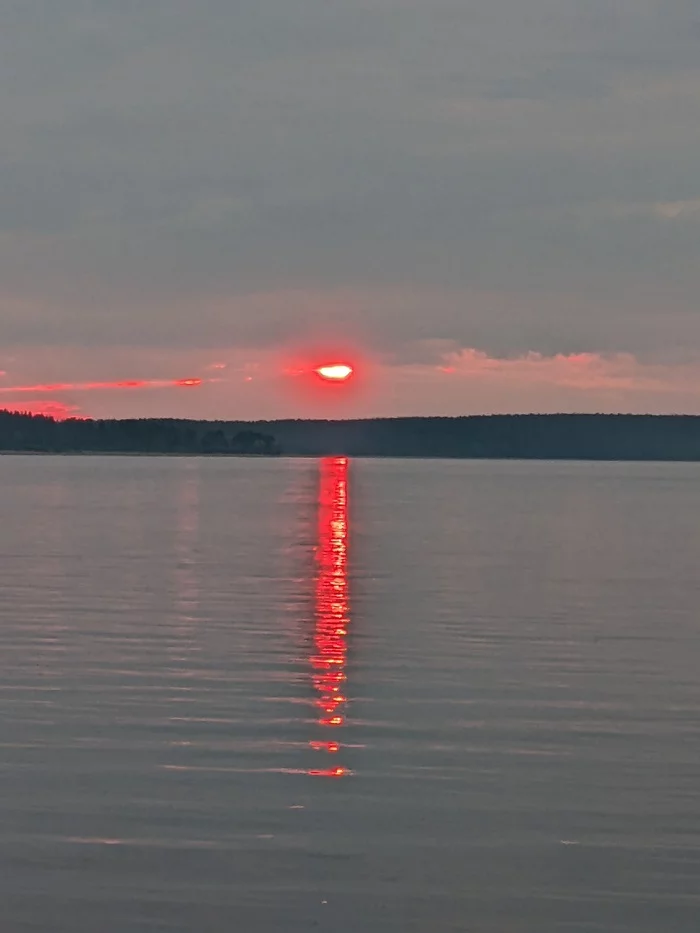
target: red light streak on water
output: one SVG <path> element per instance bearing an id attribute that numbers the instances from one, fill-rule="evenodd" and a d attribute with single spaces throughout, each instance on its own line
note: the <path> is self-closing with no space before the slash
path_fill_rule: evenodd
<path id="1" fill-rule="evenodd" d="M 310 769 L 308 773 L 313 776 L 317 776 L 338 778 L 347 776 L 350 772 L 345 768 L 339 766 L 335 768 L 323 769 Z"/>
<path id="2" fill-rule="evenodd" d="M 342 727 L 345 722 L 345 708 L 347 701 L 343 688 L 346 680 L 347 640 L 350 621 L 348 567 L 348 460 L 344 457 L 332 457 L 321 460 L 320 468 L 318 511 L 317 562 L 315 605 L 314 653 L 311 658 L 312 680 L 316 695 L 315 704 L 319 711 L 318 724 L 325 729 Z M 326 769 L 313 769 L 309 773 L 313 775 L 338 778 L 350 774 L 349 770 L 340 764 Z M 322 740 L 309 743 L 315 750 L 329 754 L 337 754 L 342 747 L 336 740 Z"/>

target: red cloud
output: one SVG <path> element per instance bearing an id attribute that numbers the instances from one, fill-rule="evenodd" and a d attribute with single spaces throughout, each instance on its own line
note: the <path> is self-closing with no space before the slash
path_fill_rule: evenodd
<path id="1" fill-rule="evenodd" d="M 181 387 L 198 387 L 203 383 L 202 379 L 189 377 L 175 380 L 126 380 L 103 382 L 52 383 L 17 386 L 0 387 L 0 393 L 7 394 L 59 393 L 124 389 L 139 389 Z"/>
<path id="2" fill-rule="evenodd" d="M 52 417 L 56 420 L 61 421 L 70 418 L 86 417 L 80 414 L 80 409 L 76 406 L 67 404 L 54 400 L 29 400 L 23 399 L 15 403 L 11 403 L 4 405 L 2 410 L 37 415 L 41 415 Z"/>

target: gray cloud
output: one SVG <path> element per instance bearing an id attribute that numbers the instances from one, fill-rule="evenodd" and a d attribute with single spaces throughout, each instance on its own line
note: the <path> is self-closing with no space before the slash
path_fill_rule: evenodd
<path id="1" fill-rule="evenodd" d="M 0 332 L 2 343 L 271 346 L 334 319 L 390 357 L 409 358 L 417 341 L 451 341 L 506 356 L 531 349 L 546 353 L 608 350 L 672 356 L 700 346 L 697 306 L 699 225 L 693 213 L 658 206 L 698 202 L 697 154 L 700 143 L 700 6 L 691 0 L 596 2 L 573 0 L 359 0 L 355 4 L 314 0 L 201 1 L 37 0 L 2 4 L 0 13 Z"/>

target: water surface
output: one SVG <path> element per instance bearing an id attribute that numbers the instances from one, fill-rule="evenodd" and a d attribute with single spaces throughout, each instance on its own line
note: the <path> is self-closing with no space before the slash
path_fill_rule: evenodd
<path id="1" fill-rule="evenodd" d="M 134 931 L 400 931 L 694 933 L 700 928 L 700 620 L 700 467 L 695 465 L 73 457 L 5 457 L 0 459 L 3 506 L 0 528 L 0 886 L 4 930 L 57 933 L 130 933 Z"/>

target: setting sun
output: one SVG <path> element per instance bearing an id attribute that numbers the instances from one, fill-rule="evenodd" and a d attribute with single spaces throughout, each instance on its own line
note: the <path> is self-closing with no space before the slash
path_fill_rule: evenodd
<path id="1" fill-rule="evenodd" d="M 332 364 L 325 364 L 317 367 L 315 371 L 317 375 L 326 380 L 333 381 L 346 381 L 353 373 L 353 368 L 347 364 L 334 363 Z"/>

